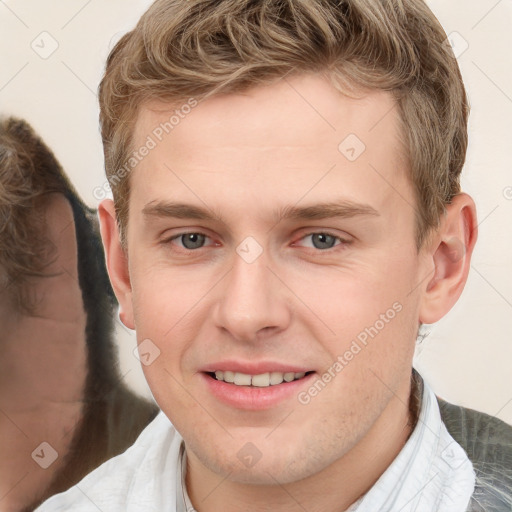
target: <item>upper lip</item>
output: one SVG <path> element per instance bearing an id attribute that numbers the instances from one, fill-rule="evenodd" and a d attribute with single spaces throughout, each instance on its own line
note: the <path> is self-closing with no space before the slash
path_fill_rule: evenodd
<path id="1" fill-rule="evenodd" d="M 272 361 L 260 361 L 256 362 L 252 361 L 244 361 L 224 360 L 213 363 L 207 365 L 201 369 L 202 372 L 211 373 L 217 371 L 231 371 L 237 373 L 241 373 L 249 375 L 258 375 L 272 372 L 291 373 L 289 372 L 298 373 L 311 371 L 311 367 L 306 367 L 302 365 L 297 365 Z"/>

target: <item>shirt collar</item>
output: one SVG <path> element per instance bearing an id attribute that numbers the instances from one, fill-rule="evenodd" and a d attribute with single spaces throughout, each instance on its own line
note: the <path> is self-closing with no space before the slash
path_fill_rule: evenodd
<path id="1" fill-rule="evenodd" d="M 451 437 L 441 419 L 439 408 L 435 394 L 428 384 L 423 380 L 417 371 L 413 369 L 411 405 L 416 396 L 420 403 L 419 414 L 413 431 L 402 449 L 394 460 L 369 491 L 349 507 L 346 512 L 373 512 L 377 509 L 381 512 L 466 512 L 475 484 L 475 475 L 472 464 L 462 447 Z M 184 443 L 182 443 L 178 460 L 177 483 L 177 512 L 196 512 L 190 501 L 185 484 L 186 458 Z"/>
<path id="2" fill-rule="evenodd" d="M 404 512 L 466 512 L 475 484 L 475 475 L 472 464 L 463 448 L 451 437 L 442 421 L 436 396 L 430 387 L 414 369 L 413 375 L 418 384 L 421 400 L 419 416 L 414 429 L 406 443 L 392 463 L 367 493 L 349 508 L 347 512 L 372 512 L 376 510 L 383 512 L 399 511 Z"/>

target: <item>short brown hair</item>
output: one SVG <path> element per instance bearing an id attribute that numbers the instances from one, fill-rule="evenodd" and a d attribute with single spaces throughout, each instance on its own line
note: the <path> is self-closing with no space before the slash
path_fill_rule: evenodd
<path id="1" fill-rule="evenodd" d="M 445 207 L 460 190 L 459 180 L 467 149 L 467 123 L 469 107 L 459 68 L 442 26 L 422 0 L 157 0 L 142 17 L 135 28 L 123 36 L 110 53 L 99 90 L 100 116 L 106 172 L 113 193 L 121 243 L 125 251 L 131 173 L 126 173 L 125 163 L 133 150 L 133 132 L 139 109 L 148 100 L 156 99 L 178 103 L 192 97 L 199 101 L 215 94 L 240 92 L 258 85 L 270 84 L 288 75 L 312 72 L 321 73 L 341 92 L 372 89 L 391 91 L 399 108 L 402 139 L 416 197 L 417 246 L 419 250 L 429 230 L 437 226 Z"/>

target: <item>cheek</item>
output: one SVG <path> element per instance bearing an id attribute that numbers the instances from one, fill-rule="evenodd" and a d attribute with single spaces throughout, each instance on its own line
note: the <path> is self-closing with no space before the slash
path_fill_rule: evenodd
<path id="1" fill-rule="evenodd" d="M 197 272 L 187 270 L 171 269 L 158 263 L 154 265 L 146 263 L 132 279 L 132 299 L 138 337 L 149 333 L 159 339 L 165 340 L 175 332 L 181 330 L 187 323 L 188 317 L 192 314 L 207 290 L 209 281 Z"/>
<path id="2" fill-rule="evenodd" d="M 333 271 L 328 275 L 318 276 L 313 280 L 301 279 L 297 294 L 306 298 L 319 322 L 315 321 L 316 326 L 313 335 L 321 344 L 326 354 L 324 371 L 336 375 L 336 385 L 346 390 L 352 389 L 356 396 L 368 386 L 369 380 L 376 381 L 371 369 L 389 383 L 395 380 L 394 373 L 399 374 L 410 365 L 413 358 L 418 318 L 419 298 L 417 290 L 413 291 L 417 280 L 415 259 L 389 256 L 386 261 L 385 255 L 380 255 L 379 259 L 348 271 Z"/>
<path id="3" fill-rule="evenodd" d="M 146 264 L 144 271 L 138 273 L 132 280 L 134 313 L 140 360 L 145 377 L 157 402 L 164 409 L 190 407 L 190 396 L 183 389 L 190 384 L 187 379 L 191 374 L 186 370 L 194 367 L 191 359 L 192 347 L 205 318 L 207 301 L 203 299 L 210 286 L 204 275 L 191 280 L 189 271 L 178 271 Z M 149 353 L 149 357 L 144 357 L 144 353 Z"/>
<path id="4" fill-rule="evenodd" d="M 330 331 L 333 339 L 351 337 L 377 322 L 380 326 L 381 315 L 385 315 L 386 325 L 397 316 L 397 310 L 402 309 L 411 299 L 415 281 L 410 262 L 390 262 L 381 265 L 368 263 L 346 269 L 328 269 L 324 272 L 304 273 L 294 281 L 296 294 L 310 308 L 311 313 L 324 323 L 326 340 Z"/>

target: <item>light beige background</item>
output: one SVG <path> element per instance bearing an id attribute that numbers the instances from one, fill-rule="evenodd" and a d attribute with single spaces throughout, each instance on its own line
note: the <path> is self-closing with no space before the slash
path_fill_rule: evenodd
<path id="1" fill-rule="evenodd" d="M 427 329 L 430 333 L 418 347 L 415 365 L 438 394 L 447 400 L 492 414 L 512 424 L 512 167 L 512 29 L 512 2 L 504 0 L 430 0 L 429 4 L 451 37 L 467 88 L 472 108 L 470 120 L 470 146 L 464 172 L 463 187 L 477 202 L 480 234 L 468 283 L 461 299 L 445 319 Z M 131 28 L 150 2 L 139 0 L 0 0 L 0 115 L 17 115 L 28 120 L 54 151 L 85 201 L 93 207 L 99 203 L 93 191 L 105 183 L 98 119 L 96 91 L 108 52 L 124 32 Z M 136 345 L 135 334 L 118 323 L 117 328 L 122 369 L 125 379 L 143 394 L 150 395 L 138 362 L 132 352 Z"/>

